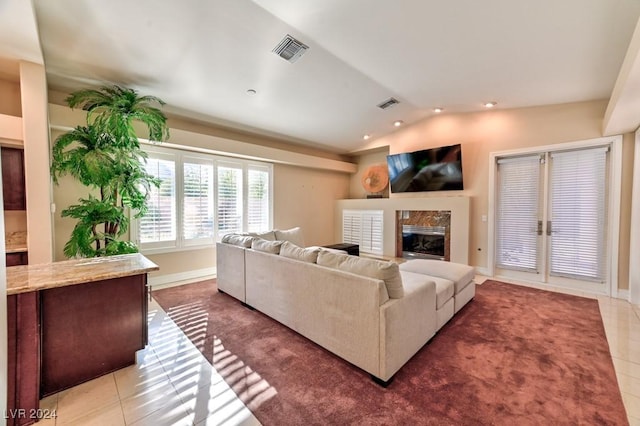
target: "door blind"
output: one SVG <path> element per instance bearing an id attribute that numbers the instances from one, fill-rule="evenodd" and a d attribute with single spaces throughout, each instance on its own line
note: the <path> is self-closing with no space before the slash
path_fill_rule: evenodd
<path id="1" fill-rule="evenodd" d="M 540 155 L 503 159 L 498 160 L 498 195 L 496 229 L 496 264 L 499 268 L 521 270 L 534 272 L 538 271 L 537 250 L 538 211 L 539 207 Z"/>
<path id="2" fill-rule="evenodd" d="M 602 147 L 582 150 L 551 153 L 551 236 L 550 275 L 560 276 L 604 282 L 606 273 L 606 266 L 607 180 L 607 148 Z"/>

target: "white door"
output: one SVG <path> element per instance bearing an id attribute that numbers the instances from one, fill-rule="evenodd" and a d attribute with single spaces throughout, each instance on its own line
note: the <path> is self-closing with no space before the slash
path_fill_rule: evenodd
<path id="1" fill-rule="evenodd" d="M 497 158 L 497 185 L 495 211 L 495 275 L 510 278 L 576 289 L 596 293 L 607 293 L 608 225 L 609 186 L 609 147 L 600 146 L 507 157 Z"/>

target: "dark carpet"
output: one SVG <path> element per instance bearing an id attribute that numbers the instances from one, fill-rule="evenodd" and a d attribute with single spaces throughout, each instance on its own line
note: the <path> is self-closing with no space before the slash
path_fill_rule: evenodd
<path id="1" fill-rule="evenodd" d="M 375 385 L 369 375 L 259 312 L 250 310 L 228 295 L 217 292 L 215 280 L 152 292 L 153 296 L 195 344 L 264 425 L 488 425 L 596 424 L 625 425 L 627 421 L 596 300 L 543 291 L 489 280 L 477 288 L 476 297 L 447 324 L 399 371 L 388 389 Z"/>

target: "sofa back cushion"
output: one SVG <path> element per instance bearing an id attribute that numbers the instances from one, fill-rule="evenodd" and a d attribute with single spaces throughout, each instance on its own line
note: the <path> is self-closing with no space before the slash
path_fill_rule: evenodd
<path id="1" fill-rule="evenodd" d="M 275 239 L 277 240 L 288 241 L 294 244 L 299 247 L 304 247 L 305 245 L 303 236 L 302 231 L 300 227 L 297 227 L 286 230 L 275 230 Z"/>
<path id="2" fill-rule="evenodd" d="M 316 263 L 318 255 L 320 248 L 303 248 L 296 245 L 288 241 L 284 241 L 280 249 L 280 255 L 285 257 L 302 261 L 310 263 Z"/>
<path id="3" fill-rule="evenodd" d="M 255 237 L 251 244 L 251 248 L 255 250 L 275 254 L 279 254 L 281 249 L 282 241 L 271 241 Z"/>
<path id="4" fill-rule="evenodd" d="M 320 265 L 372 278 L 383 280 L 385 283 L 389 297 L 398 299 L 404 297 L 404 291 L 400 274 L 398 264 L 390 261 L 381 261 L 373 259 L 367 259 L 349 255 L 333 253 L 325 250 L 320 250 L 318 255 L 317 262 Z"/>
<path id="5" fill-rule="evenodd" d="M 227 234 L 222 237 L 221 242 L 225 243 L 239 246 L 247 248 L 251 247 L 252 242 L 255 237 L 235 234 Z"/>

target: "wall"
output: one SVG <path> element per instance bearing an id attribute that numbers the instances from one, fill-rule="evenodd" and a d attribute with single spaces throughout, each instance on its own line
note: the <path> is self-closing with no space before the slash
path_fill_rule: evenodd
<path id="1" fill-rule="evenodd" d="M 209 128 L 199 123 L 194 123 L 173 119 L 170 140 L 166 145 L 216 154 L 258 159 L 263 156 L 274 163 L 274 227 L 284 229 L 301 225 L 307 245 L 317 245 L 333 243 L 334 225 L 333 207 L 335 200 L 347 197 L 349 192 L 349 171 L 356 171 L 355 164 L 344 161 L 344 157 L 307 148 L 293 147 L 287 151 L 286 146 L 268 139 L 258 141 L 259 137 L 251 136 L 251 142 L 232 140 L 214 128 Z M 160 270 L 150 274 L 151 285 L 163 285 L 178 281 L 189 280 L 196 276 L 206 276 L 215 273 L 215 247 L 162 254 L 147 255 L 149 259 L 159 265 Z M 64 260 L 63 248 L 74 226 L 74 221 L 60 217 L 60 211 L 76 201 L 79 197 L 87 195 L 87 189 L 67 177 L 60 180 L 60 185 L 54 187 L 53 193 L 56 210 L 54 226 L 55 232 L 55 260 Z M 81 112 L 57 105 L 49 104 L 52 129 L 52 140 L 73 126 L 81 123 L 85 116 Z M 296 165 L 297 161 L 305 166 Z"/>
<path id="2" fill-rule="evenodd" d="M 390 154 L 461 143 L 462 149 L 465 190 L 450 194 L 469 196 L 471 200 L 469 264 L 482 268 L 487 267 L 487 223 L 480 220 L 488 211 L 489 153 L 602 137 L 602 119 L 608 102 L 603 100 L 568 104 L 515 109 L 501 109 L 462 114 L 437 115 L 397 131 L 386 137 L 377 139 L 368 144 L 365 149 L 380 149 L 388 145 Z M 629 236 L 631 185 L 633 162 L 633 135 L 625 135 L 623 143 L 624 160 L 623 169 L 621 228 L 621 239 L 619 245 L 619 289 L 628 289 Z M 391 194 L 390 198 L 408 198 L 442 196 L 442 193 L 424 194 Z M 376 160 L 366 151 L 360 169 Z M 376 155 L 382 163 L 384 156 L 382 152 Z M 351 188 L 358 184 L 353 176 Z"/>
<path id="3" fill-rule="evenodd" d="M 348 197 L 350 174 L 340 173 L 276 164 L 274 168 L 274 227 L 278 229 L 286 229 L 297 226 L 302 227 L 306 246 L 332 244 L 337 242 L 334 238 L 335 209 L 333 208 L 335 201 Z"/>

